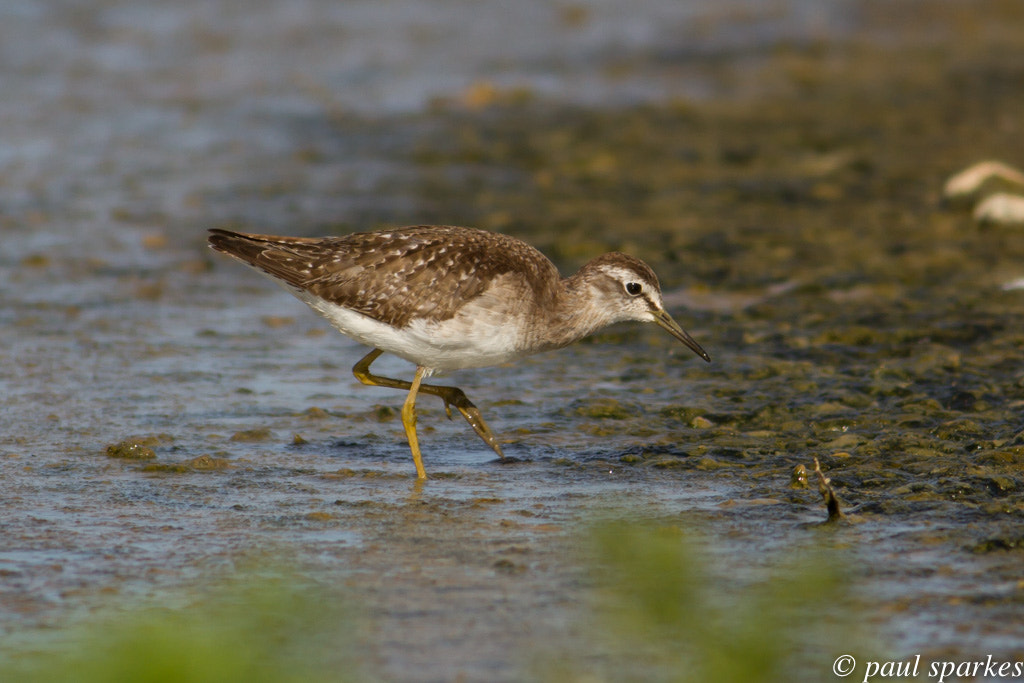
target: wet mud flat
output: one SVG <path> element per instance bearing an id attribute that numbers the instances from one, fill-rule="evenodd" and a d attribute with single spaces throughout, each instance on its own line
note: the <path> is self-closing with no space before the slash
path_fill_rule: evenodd
<path id="1" fill-rule="evenodd" d="M 0 554 L 0 611 L 7 650 L 36 648 L 61 627 L 134 602 L 175 606 L 255 559 L 280 562 L 358 605 L 362 666 L 388 680 L 520 680 L 536 677 L 535 660 L 549 654 L 600 661 L 602 644 L 589 633 L 588 606 L 596 587 L 586 530 L 602 513 L 696 531 L 713 567 L 739 585 L 809 548 L 824 549 L 845 566 L 856 618 L 881 635 L 883 655 L 951 660 L 1024 658 L 1020 562 L 1024 539 L 1024 312 L 1020 290 L 1005 287 L 1024 274 L 1024 232 L 974 224 L 968 209 L 941 201 L 946 177 L 981 158 L 1024 164 L 1024 81 L 1017 5 L 991 1 L 966 14 L 954 3 L 912 3 L 917 30 L 886 36 L 890 9 L 860 3 L 859 31 L 818 41 L 782 42 L 756 56 L 724 50 L 717 60 L 667 53 L 616 66 L 623 79 L 685 63 L 730 96 L 599 107 L 560 103 L 523 88 L 479 87 L 438 100 L 425 111 L 369 117 L 326 102 L 166 89 L 177 77 L 152 66 L 113 78 L 99 65 L 81 75 L 97 93 L 75 94 L 33 124 L 26 112 L 12 112 L 22 131 L 50 131 L 83 119 L 94 138 L 73 127 L 66 153 L 5 166 L 2 339 L 4 513 Z M 306 235 L 413 222 L 461 223 L 515 234 L 541 247 L 566 271 L 609 248 L 630 251 L 655 266 L 672 312 L 715 358 L 707 367 L 656 329 L 624 326 L 561 353 L 446 378 L 475 400 L 515 461 L 501 465 L 461 422 L 448 422 L 440 405 L 421 400 L 420 437 L 431 482 L 416 486 L 398 415 L 400 393 L 360 386 L 348 370 L 365 350 L 335 334 L 293 298 L 205 250 L 202 228 L 214 225 Z M 791 474 L 817 457 L 849 518 L 830 527 L 812 476 L 806 489 Z M 98 123 L 113 112 L 132 125 L 117 134 Z M 381 359 L 380 372 L 401 376 L 407 365 Z M 821 678 L 843 650 L 821 653 Z M 207 34 L 200 51 L 232 50 Z M 126 115 L 118 101 L 147 105 Z M 14 82 L 35 83 L 25 65 Z"/>

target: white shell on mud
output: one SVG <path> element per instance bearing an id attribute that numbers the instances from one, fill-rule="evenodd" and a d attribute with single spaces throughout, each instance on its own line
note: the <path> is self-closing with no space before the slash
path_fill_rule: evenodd
<path id="1" fill-rule="evenodd" d="M 966 199 L 980 193 L 984 185 L 990 181 L 1000 181 L 1005 184 L 1018 186 L 1024 191 L 1024 172 L 1002 162 L 993 160 L 986 160 L 975 164 L 949 178 L 944 187 L 944 198 L 949 199 Z"/>
<path id="2" fill-rule="evenodd" d="M 991 223 L 1005 225 L 1024 225 L 1024 196 L 1006 193 L 997 193 L 986 198 L 976 206 L 973 215 L 974 219 L 980 223 Z"/>
<path id="3" fill-rule="evenodd" d="M 1024 290 L 1024 277 L 1021 277 L 1007 282 L 1002 285 L 1002 289 L 1005 291 L 1018 290 Z"/>

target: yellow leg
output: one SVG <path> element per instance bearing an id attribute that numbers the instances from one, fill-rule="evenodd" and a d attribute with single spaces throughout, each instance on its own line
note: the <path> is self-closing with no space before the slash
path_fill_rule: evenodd
<path id="1" fill-rule="evenodd" d="M 501 457 L 505 458 L 497 439 L 484 420 L 478 409 L 466 396 L 462 390 L 455 387 L 421 384 L 417 391 L 441 397 L 444 402 L 446 412 L 451 419 L 451 407 L 454 406 L 473 428 L 477 435 Z M 370 365 L 384 352 L 379 349 L 374 349 L 359 361 L 353 368 L 353 374 L 362 384 L 412 390 L 413 384 L 405 381 L 374 375 L 369 370 Z M 416 373 L 420 374 L 421 367 Z"/>
<path id="2" fill-rule="evenodd" d="M 415 375 L 401 412 L 403 424 L 412 453 L 417 473 L 417 478 L 424 481 L 427 477 L 422 461 L 416 429 L 415 401 L 425 371 L 424 367 L 417 367 Z"/>

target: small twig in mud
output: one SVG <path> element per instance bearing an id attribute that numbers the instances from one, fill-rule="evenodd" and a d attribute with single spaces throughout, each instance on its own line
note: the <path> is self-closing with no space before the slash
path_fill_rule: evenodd
<path id="1" fill-rule="evenodd" d="M 830 479 L 826 477 L 820 467 L 818 459 L 815 456 L 814 461 L 815 466 L 814 471 L 818 478 L 818 489 L 824 500 L 828 511 L 828 518 L 826 523 L 832 523 L 844 518 L 845 516 L 841 510 L 838 500 L 833 489 L 830 484 Z"/>

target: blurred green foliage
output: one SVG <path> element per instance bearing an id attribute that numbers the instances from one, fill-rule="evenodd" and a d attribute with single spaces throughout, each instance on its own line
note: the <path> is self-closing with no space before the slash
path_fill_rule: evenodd
<path id="1" fill-rule="evenodd" d="M 582 661 L 564 653 L 546 662 L 541 676 L 552 681 L 640 681 L 773 683 L 826 680 L 832 676 L 831 666 L 838 654 L 859 654 L 868 647 L 857 622 L 857 613 L 839 565 L 817 552 L 796 552 L 774 566 L 756 567 L 721 566 L 701 556 L 696 541 L 675 527 L 632 523 L 601 524 L 593 534 L 592 560 L 598 591 L 593 614 L 588 613 L 582 631 L 588 642 L 585 651 L 600 651 L 603 656 Z"/>
<path id="2" fill-rule="evenodd" d="M 343 682 L 366 680 L 354 655 L 352 619 L 340 602 L 325 595 L 324 591 L 287 577 L 243 574 L 213 588 L 181 609 L 162 608 L 119 610 L 57 633 L 58 643 L 49 639 L 27 652 L 0 662 L 0 680 L 24 683 L 67 681 L 77 683 L 289 683 Z"/>

